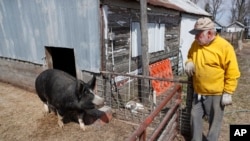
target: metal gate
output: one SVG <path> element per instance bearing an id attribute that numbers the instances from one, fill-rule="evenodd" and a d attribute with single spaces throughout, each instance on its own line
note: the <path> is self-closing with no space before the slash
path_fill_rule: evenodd
<path id="1" fill-rule="evenodd" d="M 128 140 L 138 140 L 136 139 L 145 140 L 167 140 L 172 141 L 177 134 L 181 134 L 182 130 L 181 128 L 184 121 L 180 119 L 182 113 L 181 106 L 182 102 L 183 92 L 182 88 L 185 87 L 185 90 L 189 81 L 187 80 L 180 80 L 183 78 L 180 77 L 176 79 L 172 78 L 171 79 L 129 74 L 125 74 L 110 72 L 102 72 L 106 79 L 105 89 L 106 93 L 105 97 L 106 99 L 106 105 L 111 107 L 113 112 L 113 117 L 122 120 L 133 123 L 134 124 L 138 124 L 138 129 L 134 131 L 134 132 Z M 164 91 L 160 93 L 156 93 L 152 84 L 154 81 L 171 83 L 171 85 L 166 85 L 168 88 Z M 149 84 L 147 88 L 141 83 L 143 79 L 148 80 Z M 144 98 L 145 93 L 148 97 Z M 143 104 L 142 101 L 146 101 Z"/>

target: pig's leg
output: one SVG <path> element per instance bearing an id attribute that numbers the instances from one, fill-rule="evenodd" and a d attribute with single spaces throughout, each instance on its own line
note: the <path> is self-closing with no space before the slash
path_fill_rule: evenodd
<path id="1" fill-rule="evenodd" d="M 64 124 L 63 121 L 63 117 L 57 109 L 57 111 L 58 123 L 59 127 L 63 128 Z"/>
<path id="2" fill-rule="evenodd" d="M 48 115 L 50 112 L 48 104 L 45 104 L 44 102 L 44 115 Z"/>
<path id="3" fill-rule="evenodd" d="M 84 113 L 80 113 L 79 115 L 78 113 L 78 121 L 80 125 L 80 127 L 84 132 L 86 130 L 85 123 L 84 125 L 83 119 Z"/>

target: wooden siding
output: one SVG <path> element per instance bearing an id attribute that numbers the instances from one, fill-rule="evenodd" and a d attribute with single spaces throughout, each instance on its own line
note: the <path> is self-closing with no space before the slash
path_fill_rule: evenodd
<path id="1" fill-rule="evenodd" d="M 109 40 L 108 47 L 108 59 L 106 63 L 106 71 L 112 71 L 112 68 L 116 72 L 120 72 L 127 73 L 129 70 L 129 64 L 132 71 L 139 69 L 141 66 L 141 61 L 140 56 L 131 58 L 129 53 L 131 45 L 130 33 L 131 27 L 131 22 L 140 22 L 140 10 L 138 9 L 125 8 L 118 6 L 108 5 L 108 24 L 109 32 L 115 33 L 115 38 L 113 42 L 113 53 L 112 52 L 112 42 Z M 172 65 L 178 65 L 178 61 L 174 59 L 178 59 L 179 48 L 180 24 L 180 17 L 178 12 L 170 11 L 168 14 L 166 9 L 166 13 L 154 12 L 148 12 L 148 23 L 154 23 L 165 24 L 165 50 L 163 51 L 155 52 L 150 54 L 150 64 L 167 58 L 176 58 L 171 60 Z M 112 57 L 114 57 L 114 69 L 112 66 Z"/>
<path id="2" fill-rule="evenodd" d="M 35 92 L 35 79 L 38 75 L 38 74 L 44 70 L 44 66 L 43 66 L 36 64 L 23 61 L 10 59 L 6 58 L 0 57 L 0 81 L 2 82 L 9 83 L 15 86 L 17 86 L 26 90 L 30 91 Z"/>

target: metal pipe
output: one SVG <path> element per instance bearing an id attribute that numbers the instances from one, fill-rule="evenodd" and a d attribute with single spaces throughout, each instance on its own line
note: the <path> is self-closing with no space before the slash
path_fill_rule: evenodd
<path id="1" fill-rule="evenodd" d="M 174 89 L 172 89 L 170 93 L 156 108 L 144 121 L 137 129 L 137 130 L 134 131 L 130 138 L 127 139 L 127 141 L 134 141 L 139 137 L 140 137 L 145 130 L 150 124 L 159 113 L 162 109 L 171 99 L 175 94 L 177 91 L 181 89 L 181 86 L 177 84 L 178 85 L 175 85 Z"/>
<path id="2" fill-rule="evenodd" d="M 109 74 L 123 76 L 134 77 L 146 79 L 156 80 L 163 81 L 173 82 L 184 83 L 191 83 L 191 81 L 176 79 L 161 78 L 154 77 L 141 75 L 136 75 L 121 73 L 111 72 L 105 71 L 101 71 L 102 74 Z"/>
<path id="3" fill-rule="evenodd" d="M 149 140 L 150 141 L 154 141 L 156 139 L 163 128 L 170 119 L 173 114 L 174 114 L 181 102 L 181 100 L 177 100 L 174 105 L 167 113 L 157 128 L 154 132 Z"/>
<path id="4" fill-rule="evenodd" d="M 145 141 L 146 139 L 146 130 L 144 130 L 139 139 L 139 141 Z"/>
<path id="5" fill-rule="evenodd" d="M 163 131 L 165 132 L 165 134 L 161 133 L 160 137 L 157 138 L 157 141 L 173 141 L 176 136 L 178 132 L 178 124 L 177 123 L 173 123 L 171 127 L 171 129 L 170 127 L 167 131 Z M 169 126 L 168 124 L 167 126 Z"/>

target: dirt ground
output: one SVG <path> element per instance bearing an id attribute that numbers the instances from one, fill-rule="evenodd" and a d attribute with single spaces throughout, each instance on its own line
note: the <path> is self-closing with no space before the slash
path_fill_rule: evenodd
<path id="1" fill-rule="evenodd" d="M 135 125 L 127 124 L 113 118 L 109 123 L 103 126 L 88 126 L 86 131 L 82 131 L 77 123 L 74 122 L 66 123 L 63 129 L 59 128 L 57 124 L 57 118 L 53 113 L 46 116 L 43 115 L 43 106 L 37 95 L 35 93 L 29 92 L 5 83 L 0 83 L 0 141 L 16 141 L 14 140 L 22 141 L 33 140 L 38 141 L 42 140 L 51 141 L 71 141 L 85 140 L 92 141 L 123 141 L 132 134 L 132 132 L 138 127 Z M 233 97 L 233 105 L 226 107 L 224 120 L 219 141 L 229 141 L 229 124 L 250 124 L 250 105 L 249 103 L 250 97 L 249 93 L 250 89 L 250 43 L 244 43 L 244 47 L 241 51 L 237 50 L 238 61 L 240 66 L 241 74 L 238 87 Z"/>
<path id="2" fill-rule="evenodd" d="M 126 139 L 136 128 L 136 127 L 124 123 L 114 119 L 114 117 L 108 124 L 101 126 L 87 126 L 87 130 L 85 131 L 80 130 L 79 124 L 75 122 L 66 123 L 62 129 L 58 126 L 57 121 L 57 117 L 53 112 L 46 116 L 43 113 L 43 106 L 40 100 L 36 94 L 17 88 L 5 83 L 0 83 L 0 141 L 26 141 L 30 140 L 41 141 L 76 141 L 80 140 L 97 141 L 122 141 Z"/>

